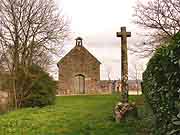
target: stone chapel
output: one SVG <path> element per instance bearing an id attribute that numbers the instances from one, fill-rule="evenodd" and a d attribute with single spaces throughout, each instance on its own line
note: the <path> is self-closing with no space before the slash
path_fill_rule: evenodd
<path id="1" fill-rule="evenodd" d="M 76 38 L 76 43 L 75 47 L 71 49 L 69 53 L 62 58 L 58 63 L 57 65 L 59 70 L 59 76 L 58 87 L 59 85 L 58 93 L 61 94 L 86 94 L 95 93 L 97 89 L 97 84 L 100 80 L 100 66 L 101 62 L 90 53 L 83 45 L 83 41 L 81 37 L 77 37 L 79 38 Z"/>

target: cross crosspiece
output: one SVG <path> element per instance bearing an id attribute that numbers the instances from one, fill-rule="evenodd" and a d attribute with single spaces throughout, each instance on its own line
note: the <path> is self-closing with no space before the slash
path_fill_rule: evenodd
<path id="1" fill-rule="evenodd" d="M 121 32 L 117 32 L 117 37 L 121 37 L 121 80 L 122 84 L 121 82 L 122 97 L 122 101 L 123 103 L 127 103 L 128 101 L 128 58 L 127 49 L 128 51 L 127 46 L 127 37 L 131 37 L 131 32 L 126 32 L 126 27 L 121 27 Z"/>

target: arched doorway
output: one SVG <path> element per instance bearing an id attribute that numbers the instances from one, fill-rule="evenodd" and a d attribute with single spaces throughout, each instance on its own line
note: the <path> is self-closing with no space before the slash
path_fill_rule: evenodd
<path id="1" fill-rule="evenodd" d="M 85 76 L 81 74 L 79 74 L 75 76 L 75 84 L 74 82 L 75 88 L 75 93 L 78 94 L 85 94 Z"/>

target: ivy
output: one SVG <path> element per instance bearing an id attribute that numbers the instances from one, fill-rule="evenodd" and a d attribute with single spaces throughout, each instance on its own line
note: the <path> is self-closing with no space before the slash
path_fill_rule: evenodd
<path id="1" fill-rule="evenodd" d="M 180 101 L 180 51 L 180 35 L 179 33 L 175 36 L 175 40 L 171 40 L 168 44 L 164 45 L 158 49 L 148 63 L 146 71 L 143 74 L 143 91 L 147 100 L 146 100 L 149 104 L 153 112 L 156 119 L 156 124 L 154 128 L 154 134 L 159 135 L 175 135 L 180 134 L 180 115 L 179 111 Z"/>

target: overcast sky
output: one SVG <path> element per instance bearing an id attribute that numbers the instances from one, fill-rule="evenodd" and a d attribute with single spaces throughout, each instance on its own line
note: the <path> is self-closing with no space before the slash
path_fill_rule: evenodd
<path id="1" fill-rule="evenodd" d="M 132 37 L 128 39 L 128 46 L 133 46 L 133 44 L 137 42 L 137 35 L 138 27 L 132 23 L 133 18 L 132 16 L 134 12 L 133 6 L 135 6 L 136 0 L 58 0 L 58 7 L 63 10 L 63 14 L 69 18 L 71 22 L 70 27 L 71 25 L 71 35 L 70 39 L 65 44 L 65 49 L 64 47 L 66 53 L 74 47 L 75 43 L 74 39 L 78 36 L 82 37 L 84 45 L 95 57 L 101 61 L 101 79 L 107 79 L 107 71 L 111 71 L 111 79 L 121 79 L 121 53 L 120 38 L 116 38 L 116 32 L 120 31 L 120 26 L 126 26 L 128 31 L 132 33 Z M 141 71 L 145 66 L 145 62 L 142 60 L 131 54 L 129 54 L 129 76 L 131 79 L 134 75 L 134 65 L 138 63 Z"/>

